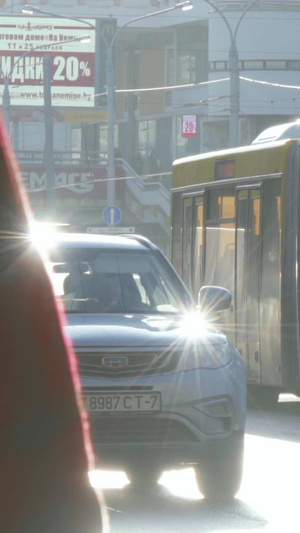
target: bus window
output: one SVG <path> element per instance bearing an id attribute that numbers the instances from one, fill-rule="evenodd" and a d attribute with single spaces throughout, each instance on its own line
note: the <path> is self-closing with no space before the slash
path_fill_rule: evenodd
<path id="1" fill-rule="evenodd" d="M 206 221 L 206 245 L 205 268 L 205 284 L 224 286 L 234 295 L 234 276 L 235 254 L 235 208 L 236 210 L 235 192 L 233 188 L 222 189 L 208 191 L 208 200 L 207 205 L 208 217 Z"/>
<path id="2" fill-rule="evenodd" d="M 236 281 L 236 344 L 245 361 L 249 378 L 252 383 L 260 383 L 260 316 L 259 311 L 261 259 L 260 253 L 261 233 L 261 201 L 259 188 L 253 188 L 253 189 L 238 191 L 237 230 L 237 258 Z"/>
<path id="3" fill-rule="evenodd" d="M 281 185 L 280 180 L 273 179 L 263 184 L 262 212 L 262 263 L 260 308 L 261 322 L 261 353 L 265 354 L 261 362 L 261 379 L 264 384 L 276 386 L 280 385 L 281 381 L 281 351 L 280 328 L 281 321 L 280 310 L 280 251 L 281 229 L 281 218 L 280 214 L 281 206 Z"/>
<path id="4" fill-rule="evenodd" d="M 261 295 L 265 298 L 272 298 L 278 300 L 280 295 L 280 245 L 281 223 L 280 215 L 281 205 L 280 180 L 273 180 L 264 183 L 263 194 L 262 217 L 262 278 Z"/>
<path id="5" fill-rule="evenodd" d="M 195 197 L 194 214 L 194 218 L 193 225 L 195 233 L 194 238 L 194 248 L 193 269 L 192 274 L 193 280 L 193 295 L 196 302 L 198 293 L 201 287 L 203 265 L 204 251 L 204 213 L 203 196 Z"/>
<path id="6" fill-rule="evenodd" d="M 236 315 L 235 319 L 236 325 L 236 337 L 235 341 L 236 345 L 244 359 L 246 366 L 247 364 L 247 332 L 246 325 L 247 321 L 246 310 L 246 258 L 246 235 L 247 223 L 248 193 L 247 189 L 242 191 L 238 191 L 237 198 L 237 225 L 236 248 L 236 302 Z"/>
<path id="7" fill-rule="evenodd" d="M 256 382 L 260 382 L 260 315 L 259 311 L 260 297 L 260 292 L 261 252 L 261 236 L 260 232 L 261 218 L 261 201 L 259 189 L 254 189 L 250 191 L 249 205 L 248 234 L 248 291 L 249 295 L 248 300 L 248 314 L 247 321 L 248 325 L 249 359 L 249 377 Z"/>
<path id="8" fill-rule="evenodd" d="M 182 261 L 182 278 L 188 289 L 191 290 L 191 277 L 192 255 L 192 198 L 184 198 L 183 224 L 183 238 Z"/>

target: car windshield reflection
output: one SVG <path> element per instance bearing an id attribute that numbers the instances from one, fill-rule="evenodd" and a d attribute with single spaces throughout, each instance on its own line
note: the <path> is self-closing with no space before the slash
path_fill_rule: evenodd
<path id="1" fill-rule="evenodd" d="M 178 295 L 178 288 L 175 281 L 162 263 L 152 254 L 145 252 L 115 252 L 100 250 L 86 250 L 82 249 L 76 250 L 53 251 L 50 258 L 51 262 L 50 273 L 57 298 L 63 301 L 67 313 L 135 313 L 176 314 L 188 311 Z"/>

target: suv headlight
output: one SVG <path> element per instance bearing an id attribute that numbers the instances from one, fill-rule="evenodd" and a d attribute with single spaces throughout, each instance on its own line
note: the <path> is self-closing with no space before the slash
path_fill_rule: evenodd
<path id="1" fill-rule="evenodd" d="M 229 363 L 232 359 L 233 355 L 228 342 L 226 342 L 208 345 L 194 343 L 188 343 L 183 347 L 179 362 L 178 369 L 182 371 L 197 369 L 201 368 L 210 369 L 215 369 L 223 366 Z"/>

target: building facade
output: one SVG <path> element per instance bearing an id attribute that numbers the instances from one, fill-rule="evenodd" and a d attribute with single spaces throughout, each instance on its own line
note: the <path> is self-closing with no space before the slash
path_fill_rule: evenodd
<path id="1" fill-rule="evenodd" d="M 101 35 L 106 31 L 106 40 L 118 32 L 113 52 L 115 76 L 114 97 L 114 144 L 118 149 L 116 163 L 115 204 L 122 210 L 122 226 L 145 234 L 154 240 L 168 253 L 169 212 L 168 195 L 171 184 L 171 164 L 175 158 L 231 146 L 230 130 L 234 112 L 238 115 L 237 130 L 238 144 L 247 145 L 264 129 L 272 124 L 291 121 L 298 117 L 300 100 L 300 50 L 298 44 L 298 24 L 300 16 L 300 2 L 295 0 L 226 0 L 218 1 L 194 0 L 194 10 L 185 12 L 180 9 L 163 12 L 179 3 L 174 0 L 32 0 L 31 5 L 56 15 L 88 20 L 97 27 L 94 49 L 91 44 L 86 53 L 94 53 L 94 60 L 83 58 L 84 49 L 77 50 L 78 57 L 64 59 L 70 66 L 69 75 L 74 92 L 74 69 L 78 64 L 83 84 L 87 84 L 87 77 L 93 75 L 93 101 L 56 101 L 52 96 L 52 116 L 57 216 L 70 222 L 72 228 L 83 230 L 110 226 L 102 217 L 107 201 L 106 167 L 109 137 L 107 86 L 107 48 Z M 38 216 L 45 212 L 47 197 L 45 170 L 45 111 L 43 102 L 15 102 L 13 95 L 14 87 L 22 83 L 22 77 L 10 84 L 10 134 L 24 172 L 24 178 Z M 22 16 L 27 25 L 32 18 L 22 14 L 23 0 L 2 0 L 0 4 L 1 28 L 11 20 Z M 8 73 L 6 49 L 1 54 L 2 90 Z M 231 62 L 230 49 L 234 45 L 237 55 L 238 79 L 233 86 L 234 67 Z M 150 13 L 156 13 L 152 17 L 133 21 Z M 48 27 L 41 29 L 41 35 L 46 35 Z M 46 27 L 47 17 L 40 15 Z M 88 30 L 88 26 L 83 24 L 82 31 Z M 28 68 L 33 68 L 28 57 Z M 69 194 L 62 192 L 66 186 Z"/>

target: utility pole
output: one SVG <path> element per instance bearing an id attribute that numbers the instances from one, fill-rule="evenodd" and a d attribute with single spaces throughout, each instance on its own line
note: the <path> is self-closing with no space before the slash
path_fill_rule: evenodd
<path id="1" fill-rule="evenodd" d="M 4 122 L 5 123 L 8 134 L 9 136 L 10 132 L 10 99 L 9 84 L 9 80 L 5 75 L 4 80 L 4 86 L 2 98 L 2 107 Z"/>
<path id="2" fill-rule="evenodd" d="M 114 141 L 115 110 L 115 71 L 113 67 L 112 52 L 112 48 L 110 45 L 107 49 L 107 64 L 108 62 L 107 71 L 107 109 L 109 125 L 108 132 L 108 152 L 107 181 L 107 201 L 108 205 L 114 205 L 115 201 L 115 164 Z"/>
<path id="3" fill-rule="evenodd" d="M 46 175 L 46 205 L 47 213 L 50 217 L 54 214 L 55 206 L 55 170 L 54 157 L 53 134 L 52 100 L 51 94 L 52 76 L 52 58 L 49 54 L 43 55 L 43 73 L 44 95 L 44 109 L 45 131 L 45 146 L 44 151 Z"/>
<path id="4" fill-rule="evenodd" d="M 240 102 L 240 90 L 239 67 L 239 58 L 237 49 L 235 41 L 233 40 L 230 47 L 229 54 L 230 85 L 230 145 L 233 147 L 239 146 L 240 142 L 239 120 Z"/>
<path id="5" fill-rule="evenodd" d="M 241 22 L 248 11 L 258 0 L 252 0 L 244 9 L 239 19 L 238 20 L 234 30 L 232 28 L 222 10 L 211 0 L 203 0 L 207 3 L 221 16 L 229 32 L 231 42 L 228 56 L 228 60 L 230 76 L 230 146 L 232 147 L 239 146 L 240 142 L 239 120 L 240 104 L 240 91 L 239 68 L 239 59 L 238 50 L 236 44 L 237 33 Z"/>

